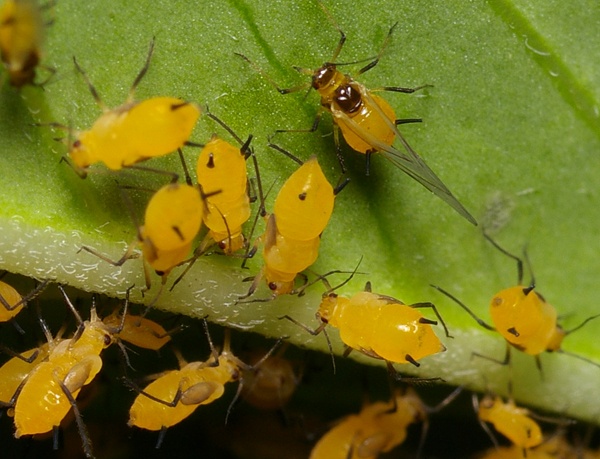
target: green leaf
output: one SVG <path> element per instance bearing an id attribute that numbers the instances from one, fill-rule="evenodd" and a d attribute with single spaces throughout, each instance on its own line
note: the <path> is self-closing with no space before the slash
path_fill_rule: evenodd
<path id="1" fill-rule="evenodd" d="M 400 118 L 423 118 L 423 123 L 401 126 L 404 136 L 472 214 L 508 250 L 519 255 L 526 245 L 539 289 L 564 318 L 567 330 L 597 312 L 595 290 L 600 272 L 599 205 L 600 149 L 599 131 L 600 66 L 596 54 L 600 9 L 595 2 L 520 1 L 442 2 L 356 0 L 326 5 L 348 38 L 338 61 L 354 62 L 376 55 L 392 23 L 400 22 L 378 66 L 359 78 L 367 87 L 434 85 L 412 95 L 384 94 Z M 157 188 L 161 179 L 141 173 L 110 174 L 99 164 L 87 180 L 80 180 L 60 159 L 67 149 L 52 139 L 59 133 L 31 123 L 57 122 L 84 130 L 101 114 L 71 59 L 75 55 L 108 106 L 121 105 L 155 35 L 156 47 L 149 71 L 136 92 L 137 99 L 167 94 L 207 104 L 243 138 L 252 132 L 263 183 L 272 189 L 267 205 L 296 165 L 265 145 L 275 129 L 309 128 L 318 110 L 318 95 L 302 91 L 285 97 L 234 52 L 245 54 L 284 88 L 307 82 L 292 66 L 314 69 L 330 58 L 340 36 L 316 2 L 208 1 L 199 6 L 184 2 L 80 2 L 61 0 L 53 9 L 54 25 L 49 28 L 44 61 L 58 72 L 44 88 L 26 88 L 20 93 L 5 85 L 0 90 L 0 167 L 2 171 L 0 203 L 0 266 L 4 269 L 122 298 L 127 286 L 143 286 L 142 261 L 129 261 L 118 269 L 78 249 L 85 244 L 117 260 L 136 236 L 130 213 L 141 215 L 147 194 L 133 192 L 134 210 L 125 205 L 117 181 Z M 313 268 L 318 274 L 333 270 L 352 271 L 362 256 L 361 273 L 338 293 L 352 296 L 370 279 L 375 291 L 410 302 L 436 302 L 455 339 L 446 341 L 448 352 L 423 360 L 418 375 L 443 377 L 449 383 L 506 393 L 507 369 L 482 359 L 470 359 L 473 351 L 502 358 L 505 344 L 500 336 L 480 328 L 467 314 L 428 285 L 434 283 L 454 293 L 487 321 L 490 297 L 516 281 L 515 263 L 491 247 L 480 233 L 445 204 L 378 156 L 373 157 L 371 176 L 364 176 L 364 156 L 346 150 L 351 184 L 338 197 L 332 221 L 323 235 L 320 258 Z M 312 336 L 277 316 L 289 314 L 301 322 L 312 325 L 323 288 L 316 284 L 304 297 L 283 297 L 267 303 L 234 304 L 249 286 L 241 280 L 260 271 L 260 256 L 249 263 L 249 270 L 240 269 L 240 258 L 203 257 L 173 292 L 163 292 L 157 303 L 161 308 L 198 317 L 209 314 L 212 321 L 273 336 L 288 335 L 293 343 L 326 350 L 325 338 Z M 598 408 L 588 401 L 600 383 L 600 369 L 569 356 L 543 355 L 543 380 L 529 356 L 514 355 L 514 396 L 520 402 L 586 420 L 598 417 Z M 316 153 L 332 184 L 339 178 L 330 118 L 325 116 L 316 134 L 279 134 L 276 141 L 303 159 Z M 591 323 L 565 340 L 564 349 L 600 363 L 600 343 L 594 337 L 600 324 Z M 214 132 L 227 137 L 218 126 L 203 117 L 191 139 L 202 143 Z M 176 156 L 149 161 L 146 165 L 176 172 L 181 168 Z M 135 300 L 150 302 L 161 283 L 156 277 L 153 290 L 143 299 L 137 288 Z M 186 148 L 187 161 L 193 166 L 197 150 Z M 331 330 L 337 354 L 344 348 Z M 378 363 L 356 354 L 363 363 Z M 254 296 L 266 298 L 265 287 Z"/>

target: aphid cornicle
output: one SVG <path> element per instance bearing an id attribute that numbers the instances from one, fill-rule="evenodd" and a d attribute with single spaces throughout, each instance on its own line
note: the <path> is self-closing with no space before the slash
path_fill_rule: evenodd
<path id="1" fill-rule="evenodd" d="M 447 350 L 431 327 L 439 322 L 424 317 L 418 309 L 425 308 L 432 309 L 445 330 L 446 336 L 450 336 L 445 324 L 434 305 L 430 303 L 417 303 L 409 306 L 392 297 L 371 292 L 369 282 L 365 290 L 349 298 L 340 296 L 332 292 L 325 294 L 316 315 L 321 324 L 318 328 L 312 330 L 289 316 L 284 317 L 301 326 L 313 335 L 319 334 L 329 325 L 339 329 L 341 339 L 345 345 L 370 357 L 385 360 L 390 369 L 392 363 L 410 363 L 418 367 L 420 359 Z"/>
<path id="2" fill-rule="evenodd" d="M 5 0 L 0 7 L 0 57 L 9 77 L 10 84 L 19 88 L 27 84 L 35 85 L 36 67 L 38 67 L 41 55 L 41 49 L 45 27 L 39 6 L 35 0 Z M 52 73 L 55 72 L 49 68 L 44 67 Z"/>
<path id="3" fill-rule="evenodd" d="M 510 363 L 510 352 L 512 347 L 535 357 L 538 368 L 541 370 L 540 355 L 544 352 L 558 352 L 567 354 L 597 366 L 600 365 L 581 356 L 561 350 L 562 341 L 566 336 L 582 327 L 588 322 L 600 316 L 600 314 L 589 317 L 577 326 L 569 330 L 565 330 L 557 322 L 557 311 L 544 297 L 535 290 L 535 281 L 533 277 L 529 286 L 523 286 L 523 263 L 522 259 L 505 250 L 489 236 L 484 233 L 485 238 L 498 250 L 508 257 L 516 261 L 518 272 L 518 285 L 502 290 L 495 294 L 490 303 L 490 314 L 494 326 L 487 323 L 477 316 L 461 301 L 440 287 L 432 285 L 439 291 L 450 298 L 461 307 L 483 327 L 489 330 L 499 332 L 507 344 L 505 356 L 503 360 L 494 359 L 476 352 L 472 354 L 505 364 Z"/>
<path id="4" fill-rule="evenodd" d="M 331 113 L 334 123 L 334 136 L 339 160 L 344 170 L 339 141 L 338 129 L 350 147 L 356 151 L 366 155 L 368 176 L 370 167 L 370 156 L 374 153 L 380 153 L 402 171 L 439 197 L 473 225 L 478 224 L 474 218 L 408 143 L 398 129 L 397 124 L 418 121 L 414 119 L 406 120 L 398 120 L 393 109 L 386 101 L 369 90 L 350 76 L 339 71 L 336 61 L 344 45 L 346 36 L 320 1 L 319 4 L 340 33 L 340 39 L 331 59 L 316 70 L 297 68 L 298 71 L 311 77 L 311 85 L 319 94 L 321 99 L 319 112 L 310 131 L 316 131 L 323 111 Z M 375 67 L 388 44 L 396 23 L 391 28 L 377 56 L 357 73 L 357 76 Z M 280 93 L 285 94 L 297 91 L 309 85 L 302 85 L 287 89 L 282 89 L 244 55 L 237 54 L 250 63 L 273 84 Z M 422 88 L 383 87 L 382 90 L 410 93 Z M 401 144 L 402 150 L 396 149 L 393 145 L 397 139 Z M 278 130 L 278 132 L 302 132 L 302 130 Z"/>
<path id="5" fill-rule="evenodd" d="M 188 140 L 200 114 L 200 109 L 196 104 L 173 97 L 155 97 L 139 102 L 133 100 L 134 90 L 148 69 L 154 46 L 153 40 L 144 66 L 139 73 L 132 86 L 127 101 L 117 108 L 110 109 L 103 104 L 85 72 L 74 59 L 75 66 L 85 79 L 95 100 L 104 112 L 89 130 L 79 132 L 70 146 L 69 156 L 75 169 L 81 176 L 85 176 L 88 166 L 101 161 L 110 169 L 117 170 L 151 158 L 166 155 L 184 146 Z"/>

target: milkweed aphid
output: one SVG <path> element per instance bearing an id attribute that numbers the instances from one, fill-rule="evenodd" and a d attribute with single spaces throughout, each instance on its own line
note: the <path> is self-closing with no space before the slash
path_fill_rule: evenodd
<path id="1" fill-rule="evenodd" d="M 45 25 L 41 14 L 40 7 L 35 0 L 6 0 L 0 7 L 0 56 L 3 64 L 8 74 L 11 85 L 19 88 L 27 84 L 35 85 L 36 67 L 40 66 L 41 48 L 45 33 Z M 52 74 L 55 70 L 46 66 L 42 66 Z M 41 86 L 44 83 L 36 83 Z"/>
<path id="2" fill-rule="evenodd" d="M 252 370 L 244 372 L 244 384 L 241 392 L 241 396 L 244 401 L 257 408 L 263 410 L 280 410 L 286 405 L 294 393 L 299 383 L 299 378 L 291 361 L 281 356 L 280 354 L 271 356 L 265 360 L 263 358 L 264 353 L 253 352 L 247 363 L 252 366 Z M 259 361 L 263 361 L 260 365 L 256 365 Z"/>
<path id="3" fill-rule="evenodd" d="M 505 402 L 498 396 L 485 396 L 479 401 L 474 393 L 473 396 L 473 403 L 481 425 L 496 445 L 496 439 L 485 423 L 488 422 L 492 424 L 496 430 L 506 437 L 515 445 L 521 449 L 521 457 L 528 457 L 527 451 L 532 448 L 541 444 L 543 440 L 542 432 L 538 423 L 531 417 L 531 413 L 528 409 L 516 406 L 512 400 Z"/>
<path id="4" fill-rule="evenodd" d="M 262 237 L 264 266 L 260 274 L 255 279 L 246 296 L 251 295 L 263 277 L 266 281 L 268 286 L 275 296 L 292 292 L 296 276 L 314 263 L 317 259 L 321 235 L 328 223 L 332 213 L 336 195 L 346 182 L 334 190 L 324 175 L 316 157 L 313 156 L 291 175 L 283 185 L 275 201 L 273 213 L 268 217 L 265 233 Z"/>
<path id="5" fill-rule="evenodd" d="M 456 389 L 448 397 L 435 407 L 427 407 L 411 387 L 403 391 L 397 390 L 392 400 L 388 402 L 378 402 L 365 405 L 359 414 L 349 416 L 343 419 L 320 439 L 311 452 L 310 459 L 375 459 L 381 454 L 388 452 L 404 442 L 407 436 L 407 430 L 410 425 L 419 422 L 423 422 L 420 450 L 428 430 L 428 415 L 438 411 L 447 405 L 459 395 L 461 388 Z"/>
<path id="6" fill-rule="evenodd" d="M 451 192 L 408 143 L 397 128 L 397 124 L 421 120 L 397 120 L 393 109 L 384 99 L 371 93 L 365 86 L 355 80 L 350 76 L 339 71 L 335 62 L 339 55 L 345 42 L 346 36 L 321 3 L 319 3 L 339 32 L 340 39 L 331 59 L 316 70 L 296 68 L 298 71 L 311 77 L 310 86 L 318 92 L 321 98 L 319 113 L 310 131 L 316 131 L 323 111 L 331 113 L 334 123 L 334 135 L 338 157 L 344 171 L 339 141 L 339 130 L 351 149 L 366 155 L 368 176 L 370 165 L 370 156 L 374 153 L 380 153 L 405 173 L 442 199 L 472 224 L 477 224 L 475 219 L 454 196 Z M 388 44 L 396 23 L 391 28 L 377 56 L 368 64 L 358 71 L 357 76 L 375 67 Z M 281 89 L 271 79 L 267 78 L 282 95 L 309 87 L 309 83 L 288 89 Z M 384 87 L 379 89 L 405 93 L 412 93 L 424 86 L 418 88 Z M 403 151 L 396 149 L 393 145 L 396 139 L 401 143 Z M 238 55 L 256 67 L 246 56 Z M 280 130 L 277 132 L 291 132 L 288 130 Z M 256 69 L 266 76 L 262 70 Z"/>
<path id="7" fill-rule="evenodd" d="M 563 339 L 569 334 L 583 327 L 587 322 L 600 316 L 599 314 L 590 317 L 571 330 L 564 330 L 557 322 L 557 310 L 543 298 L 535 289 L 535 281 L 533 277 L 529 286 L 522 285 L 523 277 L 523 260 L 505 250 L 486 234 L 483 235 L 499 251 L 517 262 L 518 274 L 518 285 L 502 290 L 494 295 L 490 303 L 490 313 L 494 326 L 490 325 L 478 317 L 464 304 L 458 299 L 438 286 L 433 286 L 460 306 L 484 328 L 500 333 L 507 343 L 505 358 L 500 361 L 474 352 L 475 355 L 504 364 L 510 364 L 510 353 L 512 347 L 535 357 L 537 365 L 541 372 L 540 354 L 544 352 L 558 352 L 570 355 L 598 366 L 599 364 L 561 349 Z"/>
<path id="8" fill-rule="evenodd" d="M 93 457 L 90 440 L 76 403 L 77 396 L 82 387 L 90 383 L 102 367 L 101 352 L 115 341 L 115 336 L 119 330 L 106 326 L 98 317 L 92 304 L 90 320 L 83 322 L 63 289 L 59 286 L 64 299 L 80 324 L 77 332 L 73 338 L 63 340 L 51 349 L 47 359 L 35 367 L 28 376 L 16 401 L 14 412 L 14 420 L 16 428 L 15 436 L 40 434 L 56 430 L 67 413 L 72 407 L 82 440 L 84 451 L 87 457 Z M 126 314 L 128 300 L 126 300 L 124 314 Z"/>
<path id="9" fill-rule="evenodd" d="M 313 335 L 319 334 L 329 325 L 339 329 L 341 339 L 349 350 L 356 350 L 370 357 L 385 360 L 389 370 L 393 370 L 392 363 L 410 363 L 416 367 L 420 366 L 419 359 L 447 350 L 431 327 L 439 322 L 424 317 L 419 310 L 423 308 L 432 309 L 445 331 L 446 337 L 451 337 L 442 318 L 433 303 L 419 303 L 408 305 L 397 299 L 384 295 L 372 293 L 370 283 L 367 283 L 365 290 L 349 298 L 340 296 L 332 292 L 324 295 L 316 316 L 321 323 L 319 327 L 313 330 L 298 322 L 289 316 L 284 317 L 299 325 Z"/>
<path id="10" fill-rule="evenodd" d="M 204 194 L 200 186 L 195 186 L 174 182 L 166 185 L 159 189 L 151 198 L 146 207 L 143 226 L 137 226 L 137 239 L 130 245 L 125 253 L 119 260 L 115 261 L 108 258 L 91 248 L 84 246 L 80 248 L 116 266 L 120 266 L 128 260 L 139 256 L 134 251 L 137 247 L 141 247 L 144 262 L 144 269 L 146 288 L 151 289 L 151 278 L 148 267 L 152 268 L 162 279 L 161 291 L 171 270 L 186 260 L 190 253 L 193 242 L 200 230 L 205 211 L 205 200 L 208 195 Z"/>
<path id="11" fill-rule="evenodd" d="M 103 323 L 112 329 L 121 330 L 114 335 L 118 339 L 134 345 L 138 347 L 157 351 L 167 344 L 171 339 L 171 332 L 167 331 L 161 325 L 154 321 L 141 316 L 129 314 L 122 316 L 116 312 L 103 319 Z"/>
<path id="12" fill-rule="evenodd" d="M 197 181 L 205 189 L 220 189 L 220 193 L 207 198 L 206 203 L 208 210 L 204 217 L 204 223 L 210 232 L 200 246 L 199 251 L 204 251 L 213 240 L 227 254 L 232 254 L 245 246 L 246 241 L 242 232 L 242 226 L 250 216 L 250 199 L 248 193 L 248 181 L 246 167 L 246 160 L 253 154 L 250 148 L 251 136 L 244 142 L 224 123 L 213 114 L 206 114 L 226 129 L 238 142 L 241 147 L 237 148 L 219 137 L 215 136 L 204 146 L 198 158 L 197 165 Z"/>
<path id="13" fill-rule="evenodd" d="M 45 289 L 49 281 L 47 280 L 42 282 L 33 290 L 24 297 L 19 294 L 15 288 L 0 280 L 0 322 L 5 322 L 10 320 L 17 316 L 27 303 L 29 301 L 33 299 Z"/>
<path id="14" fill-rule="evenodd" d="M 86 74 L 74 58 L 75 67 L 83 75 L 96 102 L 102 108 L 103 113 L 90 129 L 76 134 L 75 139 L 70 146 L 69 156 L 77 173 L 85 178 L 88 167 L 96 162 L 103 162 L 109 169 L 117 170 L 151 158 L 166 155 L 177 150 L 186 144 L 200 114 L 200 109 L 196 104 L 172 97 L 155 97 L 139 102 L 133 101 L 134 91 L 148 69 L 154 46 L 154 39 L 151 43 L 145 64 L 135 79 L 125 104 L 111 110 L 103 104 Z"/>
<path id="15" fill-rule="evenodd" d="M 205 362 L 195 362 L 187 363 L 180 357 L 180 370 L 173 370 L 164 373 L 142 390 L 130 382 L 139 393 L 132 405 L 130 413 L 129 425 L 153 431 L 160 431 L 157 447 L 160 447 L 167 429 L 177 424 L 192 414 L 200 405 L 209 404 L 223 395 L 225 384 L 239 380 L 242 385 L 242 370 L 251 368 L 240 360 L 230 351 L 230 332 L 226 330 L 225 341 L 221 353 L 217 355 L 209 338 L 214 358 L 210 359 Z M 267 358 L 279 344 L 279 341 L 262 359 Z M 208 335 L 208 328 L 205 321 L 205 328 Z"/>

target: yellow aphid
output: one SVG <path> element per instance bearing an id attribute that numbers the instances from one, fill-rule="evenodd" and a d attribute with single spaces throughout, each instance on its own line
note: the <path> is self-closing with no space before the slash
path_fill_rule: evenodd
<path id="1" fill-rule="evenodd" d="M 135 247 L 141 247 L 144 261 L 144 271 L 147 289 L 151 288 L 151 279 L 148 266 L 152 268 L 162 279 L 162 284 L 166 283 L 166 278 L 172 269 L 187 259 L 191 251 L 192 245 L 200 229 L 204 213 L 204 204 L 205 196 L 199 186 L 175 183 L 170 183 L 159 189 L 151 198 L 146 208 L 143 226 L 139 227 L 137 238 L 129 247 L 123 256 L 115 262 L 87 246 L 82 249 L 116 266 L 120 266 L 128 260 L 137 256 L 134 252 Z"/>
<path id="2" fill-rule="evenodd" d="M 273 214 L 268 217 L 266 230 L 262 238 L 264 246 L 263 251 L 264 266 L 261 275 L 256 278 L 264 277 L 269 287 L 275 295 L 287 294 L 293 290 L 295 277 L 314 263 L 317 258 L 321 235 L 328 223 L 332 213 L 335 197 L 334 189 L 326 179 L 315 156 L 308 160 L 287 179 L 276 198 Z"/>
<path id="3" fill-rule="evenodd" d="M 543 352 L 561 352 L 588 362 L 596 366 L 600 365 L 585 358 L 562 350 L 561 346 L 564 338 L 569 334 L 577 330 L 593 319 L 598 318 L 600 314 L 589 317 L 577 326 L 569 330 L 564 330 L 557 321 L 558 317 L 556 309 L 540 294 L 535 289 L 535 282 L 533 278 L 529 286 L 522 285 L 523 271 L 523 261 L 518 257 L 508 252 L 486 234 L 484 234 L 487 240 L 502 253 L 517 262 L 518 272 L 518 285 L 499 291 L 491 300 L 489 310 L 493 325 L 488 324 L 476 315 L 461 301 L 440 287 L 433 286 L 460 306 L 484 328 L 500 333 L 507 343 L 506 357 L 502 361 L 487 357 L 474 352 L 473 354 L 506 364 L 510 362 L 510 351 L 513 347 L 536 358 L 537 365 L 541 369 L 539 357 Z"/>
<path id="4" fill-rule="evenodd" d="M 563 339 L 566 335 L 565 331 L 557 324 L 557 313 L 555 308 L 533 289 L 525 286 L 515 286 L 498 292 L 490 302 L 490 313 L 494 324 L 499 333 L 514 347 L 530 355 L 536 356 L 545 351 L 555 351 L 559 349 Z"/>
<path id="5" fill-rule="evenodd" d="M 198 183 L 206 190 L 221 190 L 221 192 L 207 198 L 206 203 L 209 211 L 205 214 L 204 223 L 209 230 L 209 239 L 217 243 L 226 254 L 230 254 L 244 247 L 245 241 L 241 226 L 249 219 L 251 213 L 248 192 L 248 181 L 246 167 L 246 155 L 247 143 L 240 149 L 217 137 L 213 136 L 200 153 L 197 164 L 197 175 Z M 207 245 L 209 240 L 202 244 Z"/>
<path id="6" fill-rule="evenodd" d="M 262 410 L 275 410 L 282 409 L 288 402 L 294 393 L 299 383 L 299 378 L 296 374 L 294 367 L 291 361 L 278 355 L 274 355 L 263 361 L 261 365 L 256 368 L 256 364 L 263 359 L 264 353 L 253 352 L 251 357 L 248 363 L 254 367 L 251 371 L 244 371 L 244 384 L 241 392 L 241 396 L 246 402 L 255 407 Z"/>
<path id="7" fill-rule="evenodd" d="M 166 430 L 191 415 L 199 406 L 211 403 L 222 396 L 225 384 L 239 380 L 241 385 L 242 371 L 252 368 L 239 360 L 230 350 L 230 335 L 227 329 L 223 349 L 216 360 L 212 358 L 205 362 L 195 362 L 187 363 L 180 357 L 180 369 L 168 371 L 161 375 L 142 390 L 134 386 L 139 392 L 130 409 L 129 425 L 153 431 L 161 431 L 157 446 L 161 444 Z M 275 347 L 262 358 L 266 360 Z M 205 327 L 208 333 L 207 325 L 205 321 Z"/>
<path id="8" fill-rule="evenodd" d="M 27 84 L 35 84 L 36 68 L 39 63 L 41 55 L 41 48 L 44 37 L 44 22 L 41 15 L 40 8 L 35 0 L 5 0 L 0 9 L 0 57 L 8 74 L 11 85 L 21 87 Z"/>
<path id="9" fill-rule="evenodd" d="M 349 416 L 343 419 L 320 439 L 311 452 L 310 459 L 375 459 L 381 454 L 388 452 L 405 441 L 408 427 L 412 424 L 426 420 L 427 416 L 426 407 L 413 389 L 408 389 L 405 394 L 397 392 L 394 400 L 387 402 L 377 402 L 364 406 L 359 414 Z"/>
<path id="10" fill-rule="evenodd" d="M 144 349 L 159 350 L 171 340 L 170 334 L 159 324 L 151 320 L 141 316 L 137 316 L 129 314 L 122 316 L 116 312 L 103 319 L 103 323 L 114 330 L 121 329 L 115 336 L 116 338 Z"/>
<path id="11" fill-rule="evenodd" d="M 157 97 L 137 103 L 130 102 L 102 114 L 89 130 L 81 132 L 73 143 L 69 155 L 75 166 L 84 170 L 94 163 L 103 162 L 109 169 L 117 170 L 151 158 L 166 155 L 184 146 L 189 137 L 201 112 L 195 104 L 171 97 Z"/>
<path id="12" fill-rule="evenodd" d="M 411 363 L 417 366 L 420 359 L 446 350 L 431 326 L 438 323 L 424 317 L 417 308 L 432 308 L 441 322 L 441 318 L 432 303 L 421 303 L 409 306 L 394 298 L 365 291 L 348 298 L 331 293 L 324 297 L 318 311 L 317 316 L 323 323 L 339 329 L 342 341 L 348 346 L 369 356 L 397 363 Z"/>
<path id="13" fill-rule="evenodd" d="M 523 451 L 541 444 L 543 440 L 541 429 L 537 422 L 531 418 L 529 410 L 516 406 L 512 400 L 505 402 L 498 396 L 486 396 L 478 402 L 478 415 L 480 422 L 488 422 L 492 424 L 496 430 L 506 437 L 515 445 Z"/>
<path id="14" fill-rule="evenodd" d="M 50 350 L 48 357 L 31 371 L 17 399 L 14 410 L 14 420 L 16 428 L 15 436 L 31 435 L 49 432 L 57 428 L 70 409 L 74 409 L 83 443 L 84 451 L 88 457 L 92 457 L 90 441 L 81 422 L 80 415 L 75 401 L 81 388 L 93 380 L 102 367 L 101 352 L 113 342 L 118 331 L 107 326 L 98 318 L 95 308 L 92 306 L 90 320 L 83 323 L 63 289 L 59 287 L 67 304 L 80 322 L 79 332 L 71 339 L 62 340 Z"/>
<path id="15" fill-rule="evenodd" d="M 96 162 L 103 162 L 109 169 L 117 170 L 151 158 L 166 155 L 184 146 L 189 138 L 200 114 L 200 109 L 196 104 L 172 97 L 157 97 L 138 102 L 132 100 L 135 88 L 147 71 L 153 51 L 154 41 L 152 41 L 146 62 L 133 84 L 127 102 L 116 108 L 110 109 L 103 104 L 86 74 L 75 60 L 76 67 L 86 80 L 93 96 L 104 112 L 89 130 L 79 132 L 70 147 L 69 156 L 76 170 L 80 175 L 84 176 L 88 167 Z"/>

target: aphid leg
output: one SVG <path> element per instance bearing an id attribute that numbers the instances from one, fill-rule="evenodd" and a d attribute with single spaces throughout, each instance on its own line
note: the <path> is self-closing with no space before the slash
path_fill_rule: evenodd
<path id="1" fill-rule="evenodd" d="M 43 69 L 47 72 L 48 72 L 48 76 L 43 80 L 39 82 L 33 82 L 33 85 L 42 88 L 51 81 L 56 74 L 57 70 L 53 67 L 44 64 L 40 64 L 39 63 L 38 68 Z"/>
<path id="2" fill-rule="evenodd" d="M 177 183 L 179 180 L 179 174 L 172 172 L 154 168 L 135 164 L 132 165 L 123 165 L 122 167 L 125 169 L 131 169 L 146 172 L 155 173 L 161 175 L 167 176 L 171 178 L 170 181 L 171 184 Z M 126 186 L 122 186 L 121 188 L 126 189 Z M 178 151 L 182 151 L 179 148 Z"/>
<path id="3" fill-rule="evenodd" d="M 446 296 L 451 299 L 465 310 L 479 325 L 488 330 L 493 331 L 497 331 L 496 328 L 488 324 L 472 312 L 470 308 L 469 308 L 462 302 L 457 298 L 445 290 L 438 286 L 431 284 L 429 285 L 439 291 Z"/>
<path id="4" fill-rule="evenodd" d="M 124 254 L 120 259 L 115 261 L 102 254 L 91 247 L 83 246 L 76 252 L 79 253 L 82 251 L 85 251 L 114 266 L 122 266 L 127 260 L 132 259 L 139 258 L 140 254 L 138 252 L 134 252 L 139 242 L 136 240 L 128 246 L 127 250 Z"/>
<path id="5" fill-rule="evenodd" d="M 127 101 L 130 102 L 133 100 L 135 91 L 138 85 L 145 75 L 149 67 L 153 52 L 154 48 L 155 41 L 155 37 L 153 37 L 150 43 L 149 50 L 146 59 L 145 63 L 136 77 L 130 89 Z"/>
<path id="6" fill-rule="evenodd" d="M 163 426 L 162 426 L 159 432 L 156 445 L 155 444 L 155 449 L 160 449 L 161 446 L 163 442 L 167 431 L 167 427 Z"/>
<path id="7" fill-rule="evenodd" d="M 229 357 L 235 362 L 237 366 L 246 371 L 256 372 L 259 367 L 268 359 L 287 337 L 283 337 L 278 339 L 274 345 L 254 365 L 249 365 L 243 362 L 232 354 Z M 239 380 L 237 391 L 227 409 L 225 420 L 225 424 L 227 424 L 232 410 L 240 396 L 243 388 L 244 381 L 242 375 Z M 229 348 L 229 344 L 226 345 L 223 352 L 230 352 Z M 227 343 L 229 343 L 230 334 L 226 334 Z"/>
<path id="8" fill-rule="evenodd" d="M 502 360 L 498 359 L 475 352 L 472 352 L 471 357 L 476 357 L 488 360 L 504 366 L 509 365 L 511 361 L 511 348 L 510 343 L 509 345 L 507 341 L 505 355 L 503 359 Z"/>
<path id="9" fill-rule="evenodd" d="M 300 165 L 302 165 L 303 161 L 288 151 L 279 146 L 271 142 L 272 137 L 271 135 L 268 139 L 268 146 L 273 149 L 280 152 Z M 281 131 L 276 131 L 279 132 L 283 132 Z"/>
<path id="10" fill-rule="evenodd" d="M 88 174 L 86 170 L 77 166 L 74 164 L 72 162 L 67 156 L 61 156 L 59 163 L 65 162 L 80 178 L 84 179 L 86 178 Z M 60 139 L 55 139 L 58 140 L 62 140 Z"/>
<path id="11" fill-rule="evenodd" d="M 409 384 L 427 384 L 433 382 L 446 382 L 443 378 L 439 377 L 429 378 L 411 377 L 407 377 L 403 376 L 398 372 L 390 361 L 385 360 L 388 373 L 391 379 L 396 381 L 400 381 Z M 413 363 L 409 358 L 413 360 L 417 367 L 421 365 L 411 357 L 407 355 L 406 359 L 409 363 Z"/>
<path id="12" fill-rule="evenodd" d="M 436 307 L 433 303 L 428 302 L 425 302 L 421 303 L 416 303 L 410 306 L 410 307 L 415 308 L 428 308 L 432 309 L 439 321 L 442 325 L 445 331 L 446 337 L 450 338 L 454 338 L 449 333 L 448 329 L 443 319 L 439 313 Z"/>
<path id="13" fill-rule="evenodd" d="M 15 309 L 23 304 L 25 304 L 29 301 L 35 299 L 38 295 L 42 293 L 47 286 L 50 281 L 48 278 L 40 283 L 30 292 L 26 295 L 21 298 L 18 302 L 11 306 L 0 293 L 0 302 L 4 308 L 10 311 Z"/>
<path id="14" fill-rule="evenodd" d="M 83 449 L 85 454 L 87 458 L 94 458 L 92 450 L 92 443 L 78 407 L 76 401 L 71 392 L 60 378 L 55 378 L 60 387 L 70 403 L 74 413 L 77 426 L 82 442 Z"/>
<path id="15" fill-rule="evenodd" d="M 345 174 L 347 170 L 345 165 L 345 161 L 342 152 L 341 148 L 340 135 L 340 130 L 337 123 L 334 123 L 333 130 L 334 138 L 334 142 L 336 150 L 336 157 L 340 166 L 342 174 Z M 367 175 L 369 175 L 369 155 L 367 155 Z"/>
<path id="16" fill-rule="evenodd" d="M 39 349 L 38 349 L 32 353 L 32 355 L 28 357 L 24 357 L 23 355 L 19 353 L 14 351 L 6 346 L 2 344 L 0 344 L 0 352 L 19 359 L 23 361 L 28 363 L 32 363 L 37 357 L 39 354 Z"/>
<path id="17" fill-rule="evenodd" d="M 494 446 L 498 451 L 499 445 L 497 438 L 485 422 L 478 417 L 478 421 L 482 428 L 486 433 L 491 440 Z M 479 413 L 479 399 L 476 393 L 472 393 L 472 402 L 475 413 Z"/>

